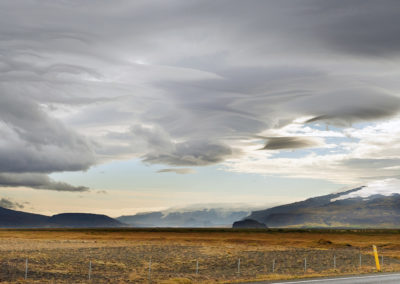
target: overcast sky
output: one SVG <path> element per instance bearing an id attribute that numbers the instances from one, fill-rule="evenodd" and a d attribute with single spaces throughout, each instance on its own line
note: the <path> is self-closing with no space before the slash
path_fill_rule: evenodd
<path id="1" fill-rule="evenodd" d="M 283 203 L 355 186 L 400 178 L 400 1 L 322 1 L 316 0 L 280 1 L 120 1 L 6 0 L 0 3 L 0 197 L 4 206 L 49 214 L 69 211 L 106 213 L 112 216 L 196 203 L 243 203 L 257 205 Z"/>

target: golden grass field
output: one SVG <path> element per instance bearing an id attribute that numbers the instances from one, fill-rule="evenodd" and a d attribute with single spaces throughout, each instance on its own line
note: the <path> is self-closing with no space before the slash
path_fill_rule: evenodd
<path id="1" fill-rule="evenodd" d="M 49 229 L 7 230 L 0 230 L 0 280 L 4 283 L 184 283 L 229 283 L 254 280 L 284 279 L 315 276 L 375 272 L 371 245 L 377 245 L 379 253 L 384 256 L 383 271 L 400 271 L 400 230 L 243 230 L 221 229 Z M 28 261 L 28 279 L 24 281 L 26 257 Z M 93 264 L 89 281 L 89 262 Z M 362 267 L 358 266 L 361 253 Z M 307 262 L 306 271 L 304 265 L 305 257 Z M 336 270 L 334 266 L 334 255 L 336 259 Z M 238 262 L 240 258 L 240 271 L 238 271 Z M 198 273 L 196 273 L 196 262 L 198 262 Z"/>

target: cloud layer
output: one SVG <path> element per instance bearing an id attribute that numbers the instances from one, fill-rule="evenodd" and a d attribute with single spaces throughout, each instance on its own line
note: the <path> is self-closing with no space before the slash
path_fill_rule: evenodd
<path id="1" fill-rule="evenodd" d="M 24 205 L 17 202 L 14 202 L 6 198 L 1 198 L 0 201 L 0 207 L 1 207 L 9 209 L 23 209 L 25 207 Z"/>
<path id="2" fill-rule="evenodd" d="M 82 191 L 87 189 L 51 180 L 46 174 L 68 171 L 83 171 L 98 163 L 104 163 L 110 160 L 140 158 L 146 163 L 173 166 L 203 166 L 222 163 L 227 170 L 293 176 L 322 178 L 339 182 L 357 182 L 364 179 L 397 176 L 395 168 L 400 158 L 400 152 L 394 144 L 400 137 L 397 131 L 390 131 L 384 124 L 397 124 L 400 110 L 399 81 L 400 22 L 398 1 L 364 1 L 328 2 L 309 0 L 299 2 L 287 1 L 153 1 L 139 2 L 125 1 L 92 3 L 85 1 L 33 1 L 26 3 L 11 0 L 0 2 L 0 136 L 0 185 L 71 191 Z M 283 151 L 293 149 L 308 151 L 292 157 Z M 256 151 L 263 147 L 255 136 L 269 137 L 263 151 Z M 333 132 L 323 129 L 326 125 L 336 128 Z"/>
<path id="3" fill-rule="evenodd" d="M 21 186 L 30 187 L 36 189 L 42 189 L 60 191 L 79 192 L 88 191 L 89 188 L 82 186 L 73 186 L 67 183 L 63 182 L 58 182 L 53 180 L 46 175 L 42 174 L 32 173 L 14 174 L 16 173 L 0 173 L 0 186 L 5 187 L 16 187 Z"/>

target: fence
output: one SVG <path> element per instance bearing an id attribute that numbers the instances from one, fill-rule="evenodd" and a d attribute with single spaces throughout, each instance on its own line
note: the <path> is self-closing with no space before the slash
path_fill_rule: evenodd
<path id="1" fill-rule="evenodd" d="M 187 246 L 149 246 L 140 247 L 86 248 L 75 250 L 44 250 L 20 252 L 4 252 L 0 258 L 0 281 L 7 281 L 12 282 L 41 280 L 41 284 L 47 282 L 68 283 L 145 283 L 150 282 L 157 283 L 162 280 L 174 278 L 185 278 L 193 282 L 200 282 L 208 280 L 256 279 L 270 275 L 305 275 L 331 273 L 344 273 L 373 270 L 375 266 L 375 261 L 371 251 L 360 251 L 356 249 L 325 250 L 315 249 L 292 249 L 277 251 L 242 251 L 238 254 L 232 253 L 225 254 L 208 252 L 204 253 L 199 248 Z M 393 257 L 387 256 L 381 251 L 380 260 L 383 270 L 393 270 L 400 269 L 400 261 Z"/>

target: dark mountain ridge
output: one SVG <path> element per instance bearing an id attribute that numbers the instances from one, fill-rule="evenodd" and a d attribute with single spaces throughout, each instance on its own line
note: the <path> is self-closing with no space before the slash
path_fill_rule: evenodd
<path id="1" fill-rule="evenodd" d="M 54 226 L 61 227 L 81 227 L 79 228 L 86 227 L 121 227 L 122 223 L 112 218 L 105 215 L 98 214 L 80 213 L 61 213 L 63 214 L 54 215 L 49 218 L 49 223 Z"/>
<path id="2" fill-rule="evenodd" d="M 48 216 L 37 214 L 29 213 L 18 211 L 13 210 L 0 207 L 0 227 L 12 228 L 21 227 L 39 227 L 46 226 L 48 221 Z"/>
<path id="3" fill-rule="evenodd" d="M 82 213 L 65 213 L 52 216 L 48 216 L 18 211 L 0 207 L 0 227 L 3 228 L 80 228 L 87 227 L 87 228 L 94 227 L 122 227 L 124 224 L 116 220 L 105 215 Z"/>
<path id="4" fill-rule="evenodd" d="M 267 228 L 266 225 L 255 220 L 246 218 L 246 219 L 239 221 L 234 222 L 232 226 L 232 228 Z"/>

